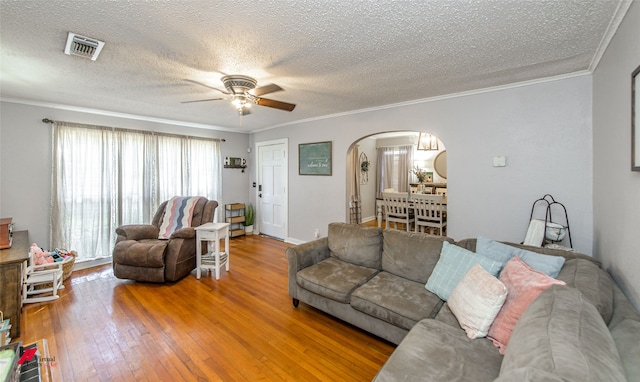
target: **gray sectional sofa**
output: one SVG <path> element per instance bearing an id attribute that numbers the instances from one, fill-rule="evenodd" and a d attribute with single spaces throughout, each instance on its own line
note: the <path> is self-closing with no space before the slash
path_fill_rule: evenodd
<path id="1" fill-rule="evenodd" d="M 288 248 L 286 254 L 289 266 L 289 293 L 296 308 L 300 301 L 398 345 L 376 377 L 375 381 L 452 381 L 457 380 L 480 381 L 635 381 L 640 380 L 640 317 L 612 279 L 593 258 L 579 253 L 509 244 L 548 255 L 565 257 L 565 262 L 556 279 L 566 282 L 566 286 L 555 285 L 541 293 L 529 306 L 515 325 L 504 357 L 488 338 L 469 339 L 446 302 L 424 287 L 438 262 L 444 241 L 475 252 L 476 239 L 467 239 L 457 242 L 452 239 L 421 234 L 338 223 L 330 223 L 327 237 Z"/>

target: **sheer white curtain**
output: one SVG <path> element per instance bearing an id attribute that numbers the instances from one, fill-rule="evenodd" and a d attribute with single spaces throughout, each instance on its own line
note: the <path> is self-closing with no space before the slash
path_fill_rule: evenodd
<path id="1" fill-rule="evenodd" d="M 410 172 L 413 164 L 414 145 L 405 145 L 397 148 L 397 154 L 396 158 L 398 189 L 399 192 L 409 192 L 410 188 L 409 181 Z"/>
<path id="2" fill-rule="evenodd" d="M 115 170 L 117 165 L 114 159 L 115 138 L 113 132 L 107 128 L 85 129 L 73 124 L 62 125 L 54 123 L 51 217 L 51 246 L 76 250 L 80 256 L 101 257 L 110 253 L 111 243 L 115 241 L 114 228 L 118 221 L 113 204 L 117 197 Z"/>
<path id="3" fill-rule="evenodd" d="M 377 184 L 376 186 L 377 198 L 382 198 L 382 193 L 385 189 L 392 188 L 398 192 L 408 192 L 409 188 L 409 174 L 413 161 L 413 145 L 404 145 L 406 146 L 386 147 L 377 147 Z"/>
<path id="4" fill-rule="evenodd" d="M 206 196 L 210 199 L 220 201 L 222 197 L 222 155 L 220 146 L 220 142 L 207 139 L 201 139 L 190 137 L 188 140 L 188 166 L 189 172 L 186 195 L 199 195 Z M 215 210 L 216 221 L 222 221 L 223 214 L 219 213 L 220 207 Z"/>
<path id="5" fill-rule="evenodd" d="M 213 200 L 221 200 L 221 159 L 220 144 L 217 140 L 156 134 L 147 132 L 83 125 L 57 121 L 53 126 L 53 157 L 51 219 L 51 246 L 72 249 L 78 252 L 80 260 L 111 256 L 113 245 L 115 241 L 115 229 L 123 224 L 149 223 L 159 204 L 173 196 L 203 196 Z"/>
<path id="6" fill-rule="evenodd" d="M 378 199 L 382 199 L 382 193 L 385 189 L 394 188 L 393 177 L 394 165 L 393 167 L 394 147 L 377 147 L 377 162 L 376 169 L 377 173 L 376 196 Z"/>
<path id="7" fill-rule="evenodd" d="M 118 138 L 119 153 L 117 157 L 118 161 L 119 210 L 120 224 L 133 224 L 149 221 L 155 212 L 155 208 L 160 202 L 158 198 L 155 166 L 156 160 L 156 138 L 152 132 L 142 132 L 128 131 L 126 132 L 113 132 Z"/>

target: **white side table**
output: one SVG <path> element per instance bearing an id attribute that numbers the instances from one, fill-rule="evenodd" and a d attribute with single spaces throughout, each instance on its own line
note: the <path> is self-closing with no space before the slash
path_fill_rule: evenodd
<path id="1" fill-rule="evenodd" d="M 229 271 L 229 229 L 230 223 L 206 223 L 202 225 L 194 228 L 196 232 L 196 278 L 200 279 L 202 269 L 211 269 L 215 270 L 216 280 L 220 278 L 220 268 L 225 265 L 226 271 Z M 207 241 L 207 255 L 202 256 L 202 241 Z M 225 241 L 225 252 L 220 252 L 220 241 L 223 237 Z M 214 248 L 212 252 L 209 252 L 209 242 L 213 242 Z"/>

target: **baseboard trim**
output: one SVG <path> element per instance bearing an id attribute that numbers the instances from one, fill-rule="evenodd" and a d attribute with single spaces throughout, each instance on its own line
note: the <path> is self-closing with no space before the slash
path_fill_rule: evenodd
<path id="1" fill-rule="evenodd" d="M 112 257 L 110 256 L 108 257 L 89 259 L 80 261 L 76 261 L 74 265 L 73 270 L 81 270 L 95 267 L 107 264 L 111 264 L 112 262 Z"/>

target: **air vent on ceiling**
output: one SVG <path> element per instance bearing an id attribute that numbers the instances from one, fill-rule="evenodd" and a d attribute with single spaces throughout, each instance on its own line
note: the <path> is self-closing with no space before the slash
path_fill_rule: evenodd
<path id="1" fill-rule="evenodd" d="M 89 58 L 94 61 L 96 60 L 105 43 L 101 41 L 83 36 L 70 32 L 69 33 L 65 48 L 64 53 L 68 55 L 74 55 L 82 57 Z"/>

